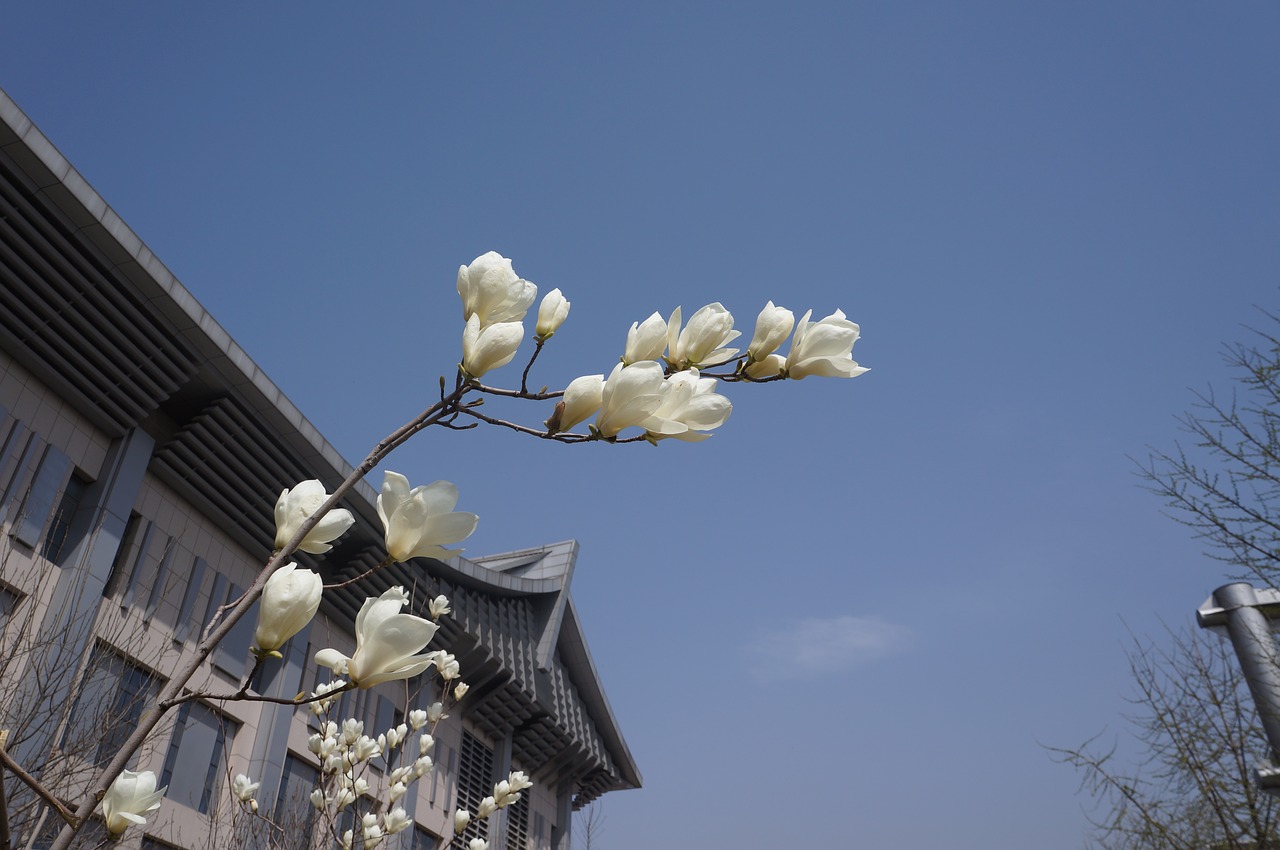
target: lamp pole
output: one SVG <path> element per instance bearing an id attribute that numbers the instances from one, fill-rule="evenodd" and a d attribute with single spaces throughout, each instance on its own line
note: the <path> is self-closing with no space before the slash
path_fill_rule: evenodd
<path id="1" fill-rule="evenodd" d="M 1280 648 L 1274 632 L 1280 631 L 1280 591 L 1272 588 L 1257 589 L 1244 581 L 1221 586 L 1197 609 L 1197 620 L 1200 626 L 1229 637 L 1253 698 L 1271 750 L 1269 763 L 1258 766 L 1255 772 L 1260 788 L 1280 797 L 1280 672 Z"/>

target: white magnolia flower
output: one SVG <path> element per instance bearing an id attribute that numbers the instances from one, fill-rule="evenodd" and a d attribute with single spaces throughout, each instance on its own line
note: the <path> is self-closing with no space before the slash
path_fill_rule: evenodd
<path id="1" fill-rule="evenodd" d="M 455 701 L 461 700 L 469 690 L 469 685 L 464 682 L 459 682 L 454 688 L 454 697 Z"/>
<path id="2" fill-rule="evenodd" d="M 340 839 L 340 843 L 342 850 L 351 850 L 354 839 L 354 833 L 352 829 L 346 829 L 343 833 Z"/>
<path id="3" fill-rule="evenodd" d="M 260 783 L 253 782 L 246 774 L 238 774 L 234 777 L 232 787 L 233 795 L 239 802 L 252 802 Z"/>
<path id="4" fill-rule="evenodd" d="M 535 329 L 535 339 L 542 341 L 549 339 L 560 327 L 566 319 L 570 309 L 570 302 L 566 300 L 558 288 L 546 294 L 539 307 L 537 323 Z"/>
<path id="5" fill-rule="evenodd" d="M 696 368 L 670 375 L 662 384 L 662 401 L 653 415 L 642 424 L 653 438 L 671 438 L 692 442 L 704 440 L 710 436 L 707 432 L 724 424 L 733 409 L 728 398 L 716 393 L 717 381 L 712 378 L 701 378 Z"/>
<path id="6" fill-rule="evenodd" d="M 336 671 L 341 667 L 360 688 L 367 688 L 388 681 L 410 678 L 426 669 L 432 662 L 431 654 L 419 654 L 436 632 L 437 626 L 429 620 L 400 612 L 409 599 L 403 587 L 392 587 L 376 599 L 367 598 L 357 616 L 355 624 L 356 649 L 351 658 L 332 648 L 321 649 L 315 656 L 316 663 Z"/>
<path id="7" fill-rule="evenodd" d="M 429 722 L 434 724 L 449 716 L 444 713 L 443 704 L 440 702 L 434 702 L 427 708 L 427 718 Z"/>
<path id="8" fill-rule="evenodd" d="M 259 654 L 271 654 L 279 657 L 278 649 L 309 623 L 316 613 L 321 598 L 323 583 L 319 575 L 311 570 L 297 568 L 297 564 L 291 563 L 280 568 L 269 577 L 264 586 L 260 604 L 259 619 L 253 642 Z"/>
<path id="9" fill-rule="evenodd" d="M 605 382 L 602 394 L 602 402 L 595 424 L 598 431 L 605 437 L 613 437 L 626 428 L 640 425 L 654 413 L 662 403 L 664 374 L 661 366 L 653 361 L 645 361 L 629 365 L 617 364 Z"/>
<path id="10" fill-rule="evenodd" d="M 553 416 L 544 423 L 551 434 L 570 430 L 597 412 L 602 403 L 605 380 L 602 374 L 577 377 L 567 386 Z"/>
<path id="11" fill-rule="evenodd" d="M 438 619 L 442 616 L 449 615 L 452 611 L 448 598 L 443 595 L 438 595 L 428 605 L 429 612 L 432 619 Z"/>
<path id="12" fill-rule="evenodd" d="M 381 842 L 384 836 L 381 828 L 378 824 L 378 818 L 376 814 L 372 813 L 366 813 L 362 818 L 362 835 L 363 843 L 365 848 L 372 848 Z"/>
<path id="13" fill-rule="evenodd" d="M 386 817 L 384 823 L 386 834 L 395 834 L 400 832 L 409 827 L 414 821 L 409 817 L 403 808 L 396 807 Z"/>
<path id="14" fill-rule="evenodd" d="M 422 729 L 428 721 L 427 711 L 419 709 L 415 709 L 410 711 L 408 716 L 409 724 L 414 731 Z"/>
<path id="15" fill-rule="evenodd" d="M 282 548 L 297 532 L 303 522 L 311 517 L 329 497 L 322 483 L 316 478 L 299 483 L 295 488 L 282 490 L 274 509 L 277 530 L 274 545 L 276 549 Z M 314 555 L 326 552 L 331 548 L 331 542 L 340 536 L 354 524 L 354 518 L 350 511 L 340 508 L 334 508 L 309 531 L 297 548 Z"/>
<path id="16" fill-rule="evenodd" d="M 460 666 L 455 656 L 446 652 L 440 652 L 435 659 L 435 664 L 442 679 L 447 682 L 457 678 L 460 674 Z"/>
<path id="17" fill-rule="evenodd" d="M 432 736 L 424 733 L 419 737 L 420 744 L 419 745 L 420 755 L 426 755 L 431 752 L 435 742 Z"/>
<path id="18" fill-rule="evenodd" d="M 479 378 L 490 371 L 505 365 L 513 359 L 523 339 L 524 327 L 521 322 L 503 322 L 482 327 L 478 316 L 472 316 L 467 322 L 463 332 L 462 345 L 463 356 L 461 365 L 464 372 L 471 378 Z"/>
<path id="19" fill-rule="evenodd" d="M 406 783 L 402 782 L 393 782 L 388 789 L 388 801 L 393 804 L 399 801 L 407 793 L 408 787 Z"/>
<path id="20" fill-rule="evenodd" d="M 834 313 L 815 323 L 808 322 L 812 310 L 806 312 L 796 327 L 791 349 L 786 358 L 786 373 L 788 377 L 799 380 L 810 375 L 826 377 L 855 377 L 867 371 L 852 360 L 851 351 L 860 333 L 859 325 L 846 319 L 844 312 L 837 309 Z"/>
<path id="21" fill-rule="evenodd" d="M 310 801 L 314 808 L 323 811 L 325 804 L 325 797 L 323 789 L 318 787 L 310 793 Z"/>
<path id="22" fill-rule="evenodd" d="M 134 772 L 124 769 L 110 786 L 101 802 L 106 830 L 113 835 L 120 835 L 131 825 L 142 825 L 146 823 L 144 815 L 160 808 L 165 788 L 156 789 L 157 777 L 153 771 Z"/>
<path id="23" fill-rule="evenodd" d="M 486 839 L 475 838 L 470 840 L 468 846 L 468 850 L 489 850 L 489 845 Z"/>
<path id="24" fill-rule="evenodd" d="M 459 835 L 465 831 L 471 820 L 471 814 L 465 809 L 459 809 L 455 811 L 454 820 L 454 828 L 455 834 Z"/>
<path id="25" fill-rule="evenodd" d="M 633 323 L 628 333 L 622 363 L 626 365 L 648 360 L 659 360 L 667 348 L 668 337 L 667 324 L 659 312 L 655 312 L 642 323 Z"/>
<path id="26" fill-rule="evenodd" d="M 433 766 L 433 759 L 429 756 L 424 755 L 418 758 L 414 764 L 414 772 L 416 776 L 420 778 L 430 772 Z"/>
<path id="27" fill-rule="evenodd" d="M 494 796 L 484 798 L 478 806 L 476 816 L 482 820 L 486 818 L 498 809 Z"/>
<path id="28" fill-rule="evenodd" d="M 385 745 L 384 749 L 395 749 L 408 737 L 408 726 L 402 722 L 395 727 L 388 730 L 385 735 Z"/>
<path id="29" fill-rule="evenodd" d="M 786 358 L 781 355 L 774 353 L 754 362 L 749 362 L 744 371 L 751 379 L 760 380 L 785 374 L 786 364 Z"/>
<path id="30" fill-rule="evenodd" d="M 385 541 L 389 555 L 396 561 L 403 562 L 418 557 L 450 558 L 462 551 L 442 549 L 442 545 L 465 540 L 476 528 L 478 517 L 473 513 L 453 511 L 458 499 L 458 488 L 448 481 L 438 481 L 410 489 L 407 477 L 387 470 L 377 502 L 377 509 L 385 530 Z"/>
<path id="31" fill-rule="evenodd" d="M 352 748 L 352 756 L 355 762 L 362 762 L 377 757 L 382 754 L 383 750 L 378 741 L 363 735 L 355 742 Z"/>
<path id="32" fill-rule="evenodd" d="M 748 347 L 748 364 L 763 360 L 774 352 L 785 340 L 794 326 L 794 314 L 788 309 L 775 306 L 771 300 L 759 314 L 752 339 Z"/>
<path id="33" fill-rule="evenodd" d="M 739 350 L 723 347 L 741 334 L 733 328 L 733 316 L 717 301 L 698 310 L 690 319 L 687 327 L 681 330 L 681 308 L 677 307 L 668 321 L 668 361 L 677 369 L 711 366 L 722 364 L 734 358 Z"/>
<path id="34" fill-rule="evenodd" d="M 461 266 L 458 273 L 457 288 L 462 299 L 464 322 L 475 315 L 484 327 L 497 323 L 520 322 L 536 297 L 537 290 L 535 285 L 518 277 L 513 270 L 511 261 L 494 252 L 489 252 L 477 258 L 468 266 Z"/>
<path id="35" fill-rule="evenodd" d="M 364 731 L 364 723 L 351 717 L 343 721 L 341 731 L 342 739 L 342 743 L 348 746 L 355 744 L 363 735 Z"/>

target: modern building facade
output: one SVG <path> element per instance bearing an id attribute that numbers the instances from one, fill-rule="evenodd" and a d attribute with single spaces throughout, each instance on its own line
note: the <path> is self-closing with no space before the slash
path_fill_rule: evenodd
<path id="1" fill-rule="evenodd" d="M 0 91 L 0 728 L 9 730 L 6 750 L 69 800 L 112 755 L 170 669 L 191 652 L 205 623 L 252 581 L 269 553 L 275 530 L 270 508 L 281 489 L 315 477 L 332 489 L 351 468 L 6 95 Z M 328 680 L 329 670 L 316 670 L 314 651 L 327 645 L 351 652 L 353 618 L 364 599 L 396 584 L 408 588 L 417 614 L 436 593 L 450 597 L 454 610 L 429 648 L 454 652 L 472 689 L 437 731 L 434 772 L 417 783 L 404 802 L 415 824 L 396 838 L 402 847 L 429 847 L 451 831 L 454 807 L 474 807 L 509 770 L 523 769 L 536 783 L 521 801 L 463 836 L 485 834 L 494 850 L 567 850 L 573 809 L 609 791 L 639 787 L 641 779 L 599 682 L 568 588 L 579 551 L 573 541 L 487 558 L 420 561 L 383 570 L 325 596 L 320 615 L 251 682 L 252 693 L 286 699 Z M 154 770 L 169 791 L 145 827 L 126 832 L 125 847 L 224 846 L 229 777 L 243 772 L 262 782 L 256 799 L 291 831 L 276 838 L 282 846 L 306 846 L 311 819 L 305 797 L 317 778 L 317 761 L 306 745 L 316 722 L 310 712 L 266 703 L 194 700 L 166 718 L 133 767 Z M 297 557 L 332 582 L 360 575 L 385 557 L 373 489 L 363 484 L 346 503 L 357 523 L 324 558 Z M 411 681 L 348 693 L 338 711 L 382 730 L 438 698 L 431 685 Z M 251 616 L 220 645 L 191 686 L 212 693 L 230 692 L 250 670 Z M 16 847 L 44 847 L 61 825 L 8 774 L 3 778 Z"/>

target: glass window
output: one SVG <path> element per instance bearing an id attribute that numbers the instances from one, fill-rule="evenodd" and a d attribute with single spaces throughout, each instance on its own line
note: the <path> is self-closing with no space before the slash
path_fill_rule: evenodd
<path id="1" fill-rule="evenodd" d="M 15 611 L 21 596 L 5 587 L 0 587 L 0 637 L 5 631 L 14 611 Z"/>
<path id="2" fill-rule="evenodd" d="M 90 482 L 74 473 L 67 483 L 53 517 L 52 524 L 45 537 L 41 556 L 63 567 L 78 541 L 72 537 L 73 525 Z M 76 537 L 82 537 L 84 532 L 77 532 Z"/>
<path id="3" fill-rule="evenodd" d="M 103 644 L 97 644 L 82 679 L 78 695 L 64 734 L 61 748 L 63 752 L 78 753 L 98 766 L 104 766 L 118 751 L 135 728 L 146 706 L 158 694 L 160 682 L 152 673 L 126 660 Z"/>
<path id="4" fill-rule="evenodd" d="M 53 511 L 55 501 L 66 480 L 70 467 L 70 459 L 50 445 L 44 453 L 23 504 L 17 521 L 12 531 L 13 536 L 28 546 L 35 548 Z"/>
<path id="5" fill-rule="evenodd" d="M 283 774 L 273 814 L 273 821 L 288 834 L 312 835 L 316 811 L 310 801 L 310 795 L 318 785 L 320 777 L 318 770 L 300 759 L 290 754 L 286 756 Z M 302 846 L 308 842 L 298 842 Z"/>
<path id="6" fill-rule="evenodd" d="M 185 703 L 180 711 L 167 756 L 160 784 L 169 786 L 164 796 L 181 804 L 205 813 L 209 811 L 210 803 L 218 792 L 228 743 L 234 737 L 238 724 L 199 703 Z"/>

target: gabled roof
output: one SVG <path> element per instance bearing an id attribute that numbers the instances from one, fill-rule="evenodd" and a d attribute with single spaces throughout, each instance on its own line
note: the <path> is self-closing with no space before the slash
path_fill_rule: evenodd
<path id="1" fill-rule="evenodd" d="M 108 435 L 118 436 L 138 425 L 157 440 L 150 470 L 252 552 L 269 550 L 275 532 L 268 506 L 282 488 L 313 477 L 333 487 L 353 469 L 1 89 L 0 89 L 0 346 Z M 428 562 L 428 572 L 453 601 L 455 615 L 443 630 L 448 648 L 460 656 L 474 691 L 468 698 L 470 717 L 495 729 L 516 728 L 513 754 L 524 763 L 544 765 L 546 774 L 572 772 L 580 803 L 611 789 L 639 787 L 640 776 L 602 689 L 568 592 L 578 545 L 568 542 L 486 558 Z M 346 504 L 358 521 L 322 565 L 345 564 L 338 575 L 357 575 L 383 559 L 381 528 L 372 487 L 362 481 Z M 353 617 L 365 595 L 395 584 L 411 585 L 422 569 L 398 565 L 325 602 L 335 615 Z"/>

